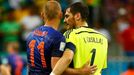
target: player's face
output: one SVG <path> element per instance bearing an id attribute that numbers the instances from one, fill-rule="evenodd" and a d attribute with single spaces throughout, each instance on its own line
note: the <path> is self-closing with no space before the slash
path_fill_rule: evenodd
<path id="1" fill-rule="evenodd" d="M 73 14 L 70 12 L 70 8 L 69 7 L 66 11 L 65 15 L 64 22 L 68 27 L 70 29 L 74 28 L 76 24 L 75 21 Z"/>

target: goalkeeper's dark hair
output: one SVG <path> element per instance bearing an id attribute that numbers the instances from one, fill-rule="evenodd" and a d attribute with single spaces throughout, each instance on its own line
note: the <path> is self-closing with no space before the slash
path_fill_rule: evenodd
<path id="1" fill-rule="evenodd" d="M 80 13 L 82 18 L 82 20 L 87 20 L 89 13 L 88 7 L 82 3 L 81 2 L 77 2 L 73 4 L 71 4 L 69 8 L 70 8 L 70 12 L 74 15 L 77 13 Z"/>

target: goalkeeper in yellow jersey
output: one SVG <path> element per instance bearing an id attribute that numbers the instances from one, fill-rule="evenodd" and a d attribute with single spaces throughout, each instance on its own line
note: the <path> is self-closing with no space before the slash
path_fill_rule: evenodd
<path id="1" fill-rule="evenodd" d="M 73 4 L 66 10 L 64 22 L 70 27 L 70 30 L 66 31 L 64 34 L 64 35 L 66 38 L 66 50 L 70 51 L 72 50 L 73 52 L 71 56 L 71 52 L 69 53 L 64 53 L 61 59 L 60 59 L 51 73 L 51 75 L 59 75 L 63 73 L 63 75 L 68 74 L 66 75 L 71 75 L 70 73 L 74 72 L 73 71 L 73 69 L 69 68 L 67 68 L 70 63 L 71 62 L 65 60 L 68 59 L 68 57 L 73 56 L 73 57 L 69 59 L 72 59 L 71 67 L 77 69 L 77 68 L 81 68 L 87 61 L 91 61 L 90 62 L 89 66 L 96 65 L 97 65 L 97 69 L 94 74 L 95 75 L 101 75 L 101 70 L 107 68 L 107 54 L 108 42 L 106 37 L 102 34 L 98 32 L 93 29 L 89 28 L 87 22 L 86 22 L 88 14 L 88 8 L 86 6 L 79 2 L 77 2 Z M 92 73 L 93 72 L 89 73 L 92 74 Z"/>

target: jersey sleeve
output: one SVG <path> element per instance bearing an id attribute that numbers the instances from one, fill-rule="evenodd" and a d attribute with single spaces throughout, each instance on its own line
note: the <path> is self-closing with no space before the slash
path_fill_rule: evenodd
<path id="1" fill-rule="evenodd" d="M 53 43 L 52 56 L 53 57 L 61 57 L 64 51 L 65 45 L 66 45 L 65 41 L 65 37 L 63 35 L 62 37 L 54 39 Z"/>
<path id="2" fill-rule="evenodd" d="M 74 52 L 75 52 L 77 41 L 76 35 L 73 31 L 72 33 L 72 30 L 70 30 L 66 32 L 65 31 L 64 35 L 66 39 L 66 47 L 64 48 L 68 48 Z"/>
<path id="3" fill-rule="evenodd" d="M 108 40 L 106 38 L 105 48 L 106 46 L 106 53 L 104 62 L 103 69 L 107 68 L 107 56 L 108 44 Z"/>
<path id="4" fill-rule="evenodd" d="M 104 61 L 103 69 L 107 68 L 107 56 Z"/>

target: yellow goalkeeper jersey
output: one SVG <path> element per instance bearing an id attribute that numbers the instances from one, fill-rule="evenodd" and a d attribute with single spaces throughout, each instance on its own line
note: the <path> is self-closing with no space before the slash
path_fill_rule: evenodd
<path id="1" fill-rule="evenodd" d="M 98 68 L 96 72 L 95 71 L 95 75 L 101 75 L 101 73 L 102 69 L 107 68 L 107 54 L 108 42 L 106 37 L 102 34 L 98 32 L 93 29 L 85 27 L 80 27 L 80 28 L 69 30 L 64 33 L 64 35 L 66 38 L 66 42 L 70 42 L 74 44 L 76 48 L 75 51 L 73 60 L 74 68 L 80 68 L 88 61 L 90 61 L 90 64 L 88 65 L 97 65 L 97 69 Z"/>

